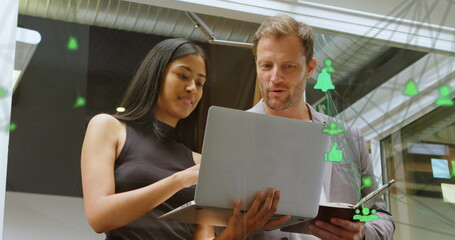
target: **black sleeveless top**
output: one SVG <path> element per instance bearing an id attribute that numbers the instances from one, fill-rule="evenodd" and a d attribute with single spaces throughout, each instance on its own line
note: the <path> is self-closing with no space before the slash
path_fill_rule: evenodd
<path id="1" fill-rule="evenodd" d="M 144 125 L 126 124 L 126 138 L 124 146 L 115 162 L 114 173 L 115 171 L 115 192 L 119 193 L 144 187 L 194 165 L 192 153 L 189 149 L 182 144 L 175 141 L 174 136 L 175 132 L 175 128 L 158 121 L 159 131 L 164 135 L 164 139 L 159 140 L 151 127 L 152 124 Z M 157 217 L 194 199 L 195 186 L 183 189 L 142 217 L 124 226 L 106 233 L 106 240 L 133 240 L 176 239 L 193 239 L 193 225 L 190 224 L 159 220 Z"/>

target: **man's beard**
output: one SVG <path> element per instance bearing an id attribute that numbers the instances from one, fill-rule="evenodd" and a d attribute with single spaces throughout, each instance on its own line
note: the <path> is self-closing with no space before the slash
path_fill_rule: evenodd
<path id="1" fill-rule="evenodd" d="M 296 86 L 295 91 L 292 95 L 288 95 L 284 101 L 279 105 L 273 104 L 271 100 L 268 97 L 269 90 L 265 90 L 266 92 L 265 94 L 263 93 L 264 98 L 266 105 L 270 108 L 274 110 L 283 110 L 291 108 L 300 102 L 303 97 L 303 93 L 305 88 L 305 80 L 303 80 Z"/>

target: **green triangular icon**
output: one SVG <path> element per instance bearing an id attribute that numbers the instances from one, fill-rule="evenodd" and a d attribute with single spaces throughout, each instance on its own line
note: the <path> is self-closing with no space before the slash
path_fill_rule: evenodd
<path id="1" fill-rule="evenodd" d="M 11 122 L 8 127 L 8 131 L 11 131 L 9 132 L 16 130 L 17 129 L 17 125 L 15 123 Z"/>
<path id="2" fill-rule="evenodd" d="M 403 94 L 407 95 L 408 96 L 413 96 L 417 95 L 419 91 L 418 90 L 417 84 L 412 80 L 410 80 L 406 83 L 405 90 L 404 88 Z"/>
<path id="3" fill-rule="evenodd" d="M 74 51 L 78 50 L 78 42 L 76 37 L 70 36 L 67 43 L 67 49 L 70 51 Z"/>
<path id="4" fill-rule="evenodd" d="M 80 96 L 76 99 L 76 101 L 73 107 L 76 108 L 80 107 L 85 106 L 86 102 L 85 98 L 84 98 Z"/>
<path id="5" fill-rule="evenodd" d="M 0 97 L 5 97 L 6 96 L 8 92 L 4 89 L 0 87 Z"/>

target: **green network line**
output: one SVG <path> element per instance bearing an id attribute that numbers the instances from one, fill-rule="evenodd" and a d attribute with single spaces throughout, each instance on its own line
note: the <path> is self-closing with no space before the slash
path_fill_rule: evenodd
<path id="1" fill-rule="evenodd" d="M 365 104 L 361 111 L 362 113 L 364 109 L 367 105 L 368 104 Z M 436 5 L 434 3 L 432 8 L 434 9 Z M 390 99 L 389 103 L 389 107 L 390 107 L 391 101 Z M 407 116 L 407 112 L 404 116 L 406 117 Z M 445 19 L 447 16 L 447 14 L 445 14 Z M 417 29 L 415 30 L 417 31 L 419 29 L 421 29 L 419 28 Z M 422 71 L 426 70 L 424 69 L 426 68 L 422 69 Z M 372 97 L 374 96 L 372 93 L 371 97 Z M 433 45 L 433 47 L 435 43 L 434 41 Z M 370 98 L 369 103 L 371 100 L 371 98 Z M 428 15 L 427 13 L 427 17 L 428 19 Z M 441 31 L 439 31 L 438 36 L 440 32 Z M 352 54 L 355 55 L 355 54 L 356 53 Z M 409 110 L 409 108 L 406 109 Z M 448 12 L 447 10 L 446 13 Z M 396 9 L 398 9 L 397 7 Z M 409 7 L 408 9 L 410 9 Z M 403 12 L 402 10 L 401 12 Z M 439 30 L 441 30 L 440 28 Z M 355 120 L 354 121 L 355 123 Z"/>
<path id="2" fill-rule="evenodd" d="M 351 147 L 354 144 L 348 136 L 347 131 L 344 124 L 342 120 L 336 117 L 330 117 L 328 122 L 333 119 L 336 123 L 340 124 L 344 132 L 336 136 L 343 136 L 338 138 L 342 141 L 335 141 L 335 136 L 331 134 L 332 144 L 336 142 L 344 152 L 346 157 L 341 164 L 334 165 L 344 173 L 347 178 L 351 178 L 356 176 L 359 171 L 355 171 L 362 168 L 358 166 L 356 162 L 352 160 L 353 153 Z M 327 104 L 328 108 L 327 109 L 329 117 L 332 114 L 333 110 L 335 116 L 338 115 L 333 101 L 329 92 L 326 92 Z M 351 188 L 357 195 L 358 200 L 362 200 L 361 187 L 357 183 L 357 181 L 351 181 Z M 347 173 L 343 167 L 347 168 Z M 361 174 L 359 174 L 359 178 L 361 179 Z"/>
<path id="3" fill-rule="evenodd" d="M 421 70 L 423 73 L 429 64 L 430 60 L 428 57 L 426 60 L 425 67 Z M 408 112 L 410 109 L 408 106 L 404 115 L 404 120 L 408 116 Z M 440 80 L 441 76 L 440 69 L 437 69 L 438 80 L 439 78 Z M 364 112 L 365 109 L 368 104 L 365 104 L 365 105 L 361 110 L 360 112 Z M 424 80 L 423 79 L 422 77 L 418 79 L 418 83 L 419 83 Z M 389 101 L 387 110 L 388 109 L 390 109 L 391 101 Z M 436 4 L 433 4 L 431 8 L 432 9 L 431 11 L 435 8 Z M 439 36 L 441 31 L 441 28 L 437 29 L 439 30 L 437 35 Z M 357 112 L 357 116 L 355 117 L 361 117 L 359 112 Z M 429 18 L 427 17 L 431 14 L 427 12 L 426 17 Z M 448 18 L 447 17 L 447 13 L 446 15 L 445 13 L 444 19 Z M 370 99 L 367 101 L 370 103 L 372 102 L 370 97 Z M 398 119 L 393 121 L 397 121 L 394 123 L 399 123 Z M 412 98 L 411 100 L 409 103 L 409 104 L 413 103 Z M 433 47 L 435 46 L 436 42 L 433 42 Z M 434 55 L 431 60 L 435 61 L 434 60 Z M 419 31 L 417 30 L 421 28 L 418 28 L 414 31 Z M 394 94 L 396 93 L 396 89 L 393 93 Z M 446 11 L 446 13 L 448 12 L 448 8 Z M 395 80 L 394 84 L 397 84 Z M 373 130 L 377 132 L 377 130 L 375 129 Z M 388 114 L 386 111 L 385 114 Z M 374 96 L 373 94 L 370 96 Z M 378 107 L 376 103 L 376 107 Z M 400 122 L 403 123 L 403 121 Z M 452 6 L 451 4 L 450 7 Z M 345 98 L 340 98 L 343 99 Z M 329 109 L 330 111 L 330 106 Z"/>
<path id="4" fill-rule="evenodd" d="M 379 132 L 364 118 L 363 117 L 359 112 L 363 110 L 357 111 L 356 109 L 352 108 L 352 109 L 356 115 L 356 119 L 353 121 L 352 125 L 350 125 L 348 130 L 354 126 L 357 119 L 359 119 L 359 118 L 365 122 L 370 129 L 372 129 L 375 133 L 379 135 Z M 342 101 L 344 103 L 350 104 L 335 90 L 333 91 L 339 98 L 340 96 L 340 101 Z M 362 109 L 363 109 L 366 107 L 364 106 Z M 385 113 L 383 114 L 388 114 L 386 113 Z"/>
<path id="5" fill-rule="evenodd" d="M 446 221 L 454 225 L 455 227 L 455 222 L 454 220 L 450 218 L 445 216 L 436 210 L 435 210 L 428 205 L 423 203 L 411 195 L 406 195 L 401 189 L 397 189 L 397 192 L 399 192 L 403 194 L 409 198 L 411 200 L 417 204 L 415 205 L 419 205 L 424 208 L 428 210 L 426 211 L 429 212 L 437 216 L 439 216 Z M 402 199 L 401 197 L 400 199 Z"/>
<path id="6" fill-rule="evenodd" d="M 428 21 L 430 17 L 431 12 L 432 13 L 439 1 L 432 4 L 431 9 L 429 9 L 426 1 L 419 1 L 421 7 L 422 3 L 423 4 L 425 8 L 424 12 L 426 12 L 425 16 L 422 21 Z M 440 25 L 445 22 L 449 14 L 452 4 L 446 9 Z M 442 28 L 440 28 L 435 31 L 430 31 L 430 34 L 434 34 L 432 33 L 435 32 L 435 34 L 434 38 L 438 38 L 442 31 Z M 422 76 L 424 71 L 427 67 L 429 59 L 428 58 L 426 62 L 424 68 L 422 68 L 422 74 L 419 76 Z M 437 68 L 436 70 L 438 79 L 441 79 L 441 74 L 439 70 L 441 69 Z M 424 78 L 419 78 L 419 82 L 415 84 L 419 85 L 421 81 Z M 434 49 L 436 42 L 437 41 L 433 41 L 432 46 Z M 406 117 L 407 113 L 407 111 L 404 116 L 404 118 Z M 421 29 L 417 28 L 416 32 Z M 433 30 L 431 26 L 429 26 L 431 30 Z M 417 18 L 413 18 L 415 19 L 419 19 L 418 16 Z M 408 35 L 412 36 L 412 33 Z M 410 39 L 408 39 L 408 42 L 410 42 Z M 416 14 L 417 10 L 415 13 Z M 408 107 L 407 110 L 409 109 Z"/>
<path id="7" fill-rule="evenodd" d="M 66 47 L 67 52 L 76 52 L 80 50 L 80 46 L 77 34 L 73 34 L 71 29 L 67 30 L 68 35 L 69 35 L 67 40 Z M 73 106 L 72 105 L 73 109 L 84 107 L 86 104 L 86 99 L 81 92 L 81 88 L 80 84 L 76 84 L 75 89 L 76 94 Z M 78 55 L 71 54 L 67 54 L 67 62 L 70 66 L 72 63 L 72 61 L 77 61 L 78 57 Z"/>
<path id="8" fill-rule="evenodd" d="M 448 6 L 450 7 L 446 8 L 442 19 L 439 25 L 442 26 L 446 21 L 450 13 L 450 11 L 453 5 L 454 5 L 453 2 Z M 429 21 L 430 19 L 430 13 L 435 9 L 436 5 L 436 4 L 437 3 L 433 4 L 432 9 L 431 11 L 424 11 L 427 13 L 425 19 L 424 17 L 424 22 L 425 20 Z M 439 28 L 434 37 L 436 39 L 438 39 L 442 31 L 442 28 Z M 427 1 L 423 1 L 423 3 L 426 8 L 425 10 L 429 10 L 427 7 Z M 430 28 L 430 34 L 432 34 L 434 32 L 431 26 L 429 26 Z M 434 48 L 436 43 L 434 41 L 432 47 Z M 439 0 L 438 3 L 440 2 Z"/>
<path id="9" fill-rule="evenodd" d="M 406 112 L 405 117 L 407 114 Z M 358 114 L 357 116 L 359 116 Z M 434 8 L 434 7 L 433 6 L 433 8 Z M 330 108 L 329 107 L 329 109 L 330 109 Z"/>
<path id="10" fill-rule="evenodd" d="M 399 124 L 400 128 L 402 127 L 404 123 L 403 123 L 407 116 L 407 112 L 409 109 L 409 107 L 407 107 L 405 113 L 404 113 L 402 121 L 400 121 L 396 120 L 395 123 L 400 122 L 401 122 L 400 126 Z M 413 104 L 411 99 L 411 103 L 410 101 L 408 104 L 409 105 Z M 395 168 L 400 166 L 401 165 L 397 165 L 396 167 L 395 165 Z M 401 161 L 399 164 L 403 164 Z M 403 150 L 400 150 L 400 154 L 402 151 Z M 396 136 L 391 136 L 394 137 L 398 137 Z M 388 113 L 383 113 L 386 114 Z"/>
<path id="11" fill-rule="evenodd" d="M 406 2 L 404 1 L 390 12 L 384 16 L 395 16 L 395 18 L 403 18 L 409 13 L 413 6 L 415 6 L 416 1 L 415 0 L 411 0 L 406 6 L 402 6 L 406 4 Z M 384 17 L 375 24 L 371 29 L 371 30 L 368 31 L 363 35 L 367 35 L 383 22 L 384 20 L 388 20 L 388 17 Z M 360 48 L 353 52 L 346 52 L 347 50 L 343 51 L 351 57 L 353 57 L 363 48 Z M 373 41 L 373 39 L 381 33 L 380 29 L 376 34 L 369 38 L 367 39 L 369 40 L 364 43 L 367 44 Z M 394 21 L 389 21 L 387 24 L 382 27 L 382 30 L 385 30 L 387 27 L 396 22 L 396 20 L 392 20 Z M 345 62 L 343 62 L 340 66 L 340 68 L 344 67 Z M 397 32 L 398 25 L 397 25 L 393 34 Z M 391 35 L 389 39 L 388 41 L 390 42 L 390 38 L 392 38 L 394 35 Z M 419 29 L 416 29 L 415 32 L 418 32 Z M 399 7 L 403 7 L 402 11 Z M 394 13 L 398 11 L 397 15 Z M 409 34 L 412 35 L 414 34 Z M 406 46 L 409 44 L 405 45 Z"/>
<path id="12" fill-rule="evenodd" d="M 410 107 L 406 108 L 406 111 L 404 115 L 403 120 L 394 120 L 394 123 L 401 123 L 400 126 L 403 126 L 404 119 L 406 119 L 407 115 L 407 110 L 408 112 L 409 108 Z M 368 123 L 367 124 L 370 128 L 371 129 L 379 135 L 379 133 L 376 128 L 373 127 Z M 369 103 L 372 105 L 373 105 L 378 109 L 382 109 L 380 108 L 379 108 L 375 102 L 370 101 Z M 362 117 L 361 116 L 359 112 L 358 112 L 353 109 L 356 113 L 358 118 L 360 116 L 366 123 L 367 121 Z M 386 115 L 386 118 L 389 114 L 388 111 L 386 111 L 382 110 L 385 117 Z M 360 112 L 368 105 L 366 103 Z M 340 97 L 343 102 L 344 100 L 340 95 Z M 412 102 L 409 102 L 408 105 L 412 104 Z M 339 95 L 335 90 L 335 93 Z M 375 94 L 375 92 L 372 93 Z M 423 69 L 422 71 L 424 71 Z M 389 102 L 390 104 L 390 101 Z"/>
<path id="13" fill-rule="evenodd" d="M 370 125 L 370 128 L 374 130 L 375 131 L 377 130 Z M 356 116 L 361 116 L 359 114 Z M 401 164 L 402 164 L 402 162 L 398 163 Z M 368 121 L 363 120 L 366 122 Z M 335 93 L 337 93 L 336 90 Z M 389 113 L 384 113 L 387 114 Z M 343 98 L 343 100 L 344 100 L 344 99 Z M 369 126 L 369 123 L 368 124 Z M 376 133 L 377 133 L 377 132 L 376 131 Z"/>
<path id="14" fill-rule="evenodd" d="M 425 230 L 431 232 L 440 234 L 448 236 L 455 237 L 455 234 L 445 232 L 436 230 L 422 226 L 413 225 L 408 223 L 401 222 L 396 220 L 394 220 L 394 222 L 402 225 L 409 226 L 409 227 L 416 228 L 420 230 Z"/>
<path id="15" fill-rule="evenodd" d="M 438 221 L 447 225 L 455 228 L 455 224 L 450 222 L 446 222 L 448 221 L 439 217 L 438 218 L 438 214 L 432 214 L 429 212 L 421 209 L 416 206 L 407 203 L 402 200 L 392 196 L 391 194 L 390 197 L 391 199 L 403 204 L 421 213 Z M 413 196 L 406 195 L 408 196 L 414 201 L 416 200 L 411 197 Z"/>
<path id="16" fill-rule="evenodd" d="M 444 233 L 446 232 L 436 231 L 431 229 L 427 229 L 423 227 L 400 222 L 396 221 L 394 221 L 394 222 L 413 227 L 427 230 L 433 232 L 446 235 L 449 236 L 455 236 L 454 234 Z M 408 6 L 412 5 L 413 6 L 422 6 L 422 2 L 421 1 L 417 3 L 416 2 L 418 1 L 410 1 L 410 3 L 406 5 Z M 432 4 L 431 9 L 431 11 L 433 11 L 436 5 L 436 3 L 439 3 L 439 1 Z M 429 18 L 430 13 L 427 11 L 426 17 Z M 424 1 L 423 3 L 425 7 L 428 7 L 426 2 Z M 352 161 L 351 160 L 351 165 L 355 165 L 356 163 Z M 453 4 L 451 4 L 449 8 L 446 10 L 446 14 L 452 5 Z M 400 5 L 403 5 L 407 2 L 403 1 Z M 402 11 L 403 11 L 406 9 L 410 9 L 405 6 Z M 441 29 L 439 29 L 438 36 L 440 35 Z M 361 116 L 360 115 L 357 111 L 357 117 Z M 395 8 L 392 12 L 397 10 L 399 8 Z M 418 83 L 424 79 L 420 78 Z M 434 41 L 433 46 L 437 43 L 435 42 Z M 351 159 L 346 159 L 344 160 L 348 161 Z M 363 109 L 359 112 L 363 112 L 364 108 Z M 445 13 L 445 20 L 447 16 Z M 418 13 L 414 12 L 415 15 L 418 15 L 416 14 Z M 374 36 L 376 36 L 380 33 L 378 33 Z M 405 195 L 400 198 L 400 199 L 404 197 Z M 330 97 L 330 100 L 333 100 L 331 98 Z M 393 91 L 394 93 L 397 91 Z M 421 3 L 418 5 L 416 4 Z M 377 26 L 379 24 L 378 22 Z M 422 71 L 424 71 L 423 68 Z M 345 127 L 344 124 L 343 127 Z M 348 149 L 350 149 L 349 146 Z M 355 185 L 355 183 L 352 184 Z M 371 41 L 373 40 L 368 40 Z M 332 103 L 334 106 L 333 102 Z M 367 105 L 366 103 L 365 106 Z M 406 113 L 405 116 L 407 115 Z M 358 189 L 360 188 L 355 188 Z"/>
<path id="17" fill-rule="evenodd" d="M 395 165 L 394 164 L 393 169 L 395 169 L 401 166 L 402 163 L 403 165 L 403 161 L 397 161 L 397 164 L 399 165 Z M 408 195 L 403 193 L 400 189 L 396 188 L 397 191 L 403 194 L 404 195 L 397 199 L 401 199 Z M 426 190 L 429 188 L 430 188 L 430 184 L 428 184 L 424 186 L 421 190 L 425 191 Z M 425 205 L 421 203 L 417 200 L 412 197 L 408 197 L 411 198 L 413 201 L 418 202 L 420 203 L 418 204 Z M 399 179 L 395 178 L 396 181 L 405 181 L 405 179 Z M 403 150 L 399 150 L 400 156 L 402 152 L 402 151 Z M 454 209 L 455 211 L 455 208 Z"/>
<path id="18" fill-rule="evenodd" d="M 401 15 L 401 13 L 405 11 L 405 10 L 409 10 L 411 5 L 412 5 L 412 1 L 405 6 L 406 2 L 407 1 L 402 1 L 400 4 L 391 11 L 384 16 L 392 16 L 398 11 L 397 17 Z M 388 19 L 388 17 L 383 17 L 385 18 L 380 19 L 371 29 L 364 34 L 364 35 L 368 35 L 369 34 L 384 21 Z M 344 51 L 344 53 L 345 53 L 351 57 L 355 56 L 360 50 L 360 49 L 355 50 L 357 51 L 352 52 L 348 52 Z M 379 35 L 381 31 L 378 31 L 378 32 L 366 41 L 365 44 L 373 42 L 373 38 Z M 395 21 L 392 21 L 388 23 L 382 28 L 383 30 L 394 22 Z M 345 66 L 346 62 L 344 62 L 338 67 L 341 69 Z M 404 7 L 403 8 L 400 12 L 400 7 Z"/>
<path id="19" fill-rule="evenodd" d="M 361 49 L 362 48 L 355 50 L 357 51 L 347 53 L 345 49 L 343 52 L 347 54 L 345 55 L 349 55 L 352 57 L 356 55 Z M 370 43 L 374 37 L 378 35 L 381 31 L 379 31 L 372 37 L 367 39 L 369 40 L 365 42 L 365 44 Z M 400 6 L 397 7 L 386 15 L 387 16 L 391 16 L 393 12 L 398 11 L 400 8 Z M 404 10 L 408 10 L 409 9 L 409 5 L 411 5 L 411 3 L 408 4 L 408 5 L 404 7 L 402 11 L 397 15 L 400 15 Z M 394 22 L 389 22 L 382 28 L 384 29 L 388 26 Z M 373 26 L 375 27 L 379 25 L 383 21 L 379 21 Z M 366 35 L 370 33 L 373 29 L 373 27 L 368 31 L 364 34 Z M 343 68 L 345 63 L 347 62 L 343 62 L 340 66 L 340 68 Z M 399 5 L 403 5 L 407 2 L 403 2 Z M 385 17 L 381 20 L 386 20 L 387 18 Z"/>
<path id="20" fill-rule="evenodd" d="M 398 149 L 396 148 L 397 146 L 392 145 L 392 150 L 394 154 L 398 155 L 398 154 L 402 156 L 403 148 Z M 394 134 L 391 135 L 391 140 L 392 142 L 397 140 L 398 139 L 395 139 L 399 137 L 398 135 L 400 135 L 400 143 L 402 144 L 401 139 L 401 134 L 392 135 Z M 397 165 L 396 166 L 395 164 L 393 169 L 396 169 L 401 166 L 404 165 L 403 161 L 397 161 Z M 404 182 L 404 179 L 403 180 Z"/>

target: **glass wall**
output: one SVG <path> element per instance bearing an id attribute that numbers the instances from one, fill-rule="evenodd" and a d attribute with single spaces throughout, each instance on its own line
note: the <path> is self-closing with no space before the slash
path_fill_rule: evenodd
<path id="1" fill-rule="evenodd" d="M 394 217 L 396 226 L 395 239 L 435 239 L 442 240 L 455 239 L 455 106 L 441 107 L 436 109 L 405 127 L 395 132 L 381 141 L 383 158 L 386 162 L 387 179 L 395 178 L 397 182 L 389 192 L 390 208 Z"/>

